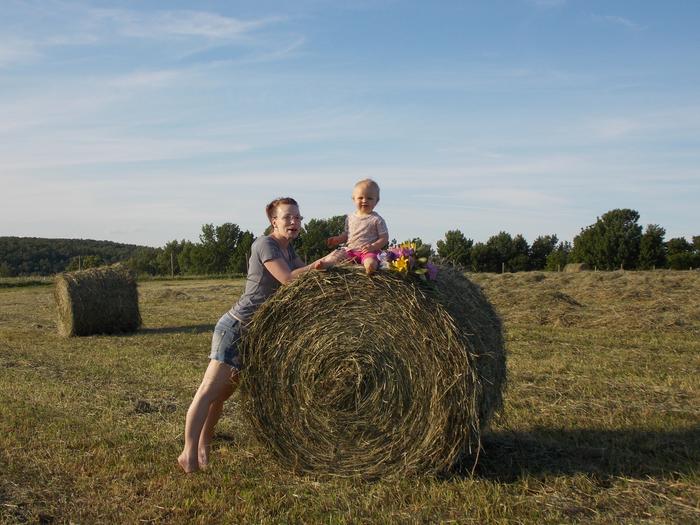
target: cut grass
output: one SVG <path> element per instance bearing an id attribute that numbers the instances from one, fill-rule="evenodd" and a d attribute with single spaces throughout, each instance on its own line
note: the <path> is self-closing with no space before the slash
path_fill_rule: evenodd
<path id="1" fill-rule="evenodd" d="M 365 483 L 354 480 L 326 480 L 293 476 L 278 466 L 253 439 L 237 408 L 237 397 L 228 402 L 216 436 L 210 470 L 186 477 L 174 464 L 182 445 L 183 417 L 206 365 L 210 334 L 217 319 L 242 291 L 243 281 L 202 280 L 150 281 L 139 285 L 144 328 L 134 335 L 62 339 L 56 334 L 50 286 L 0 287 L 0 523 L 42 522 L 113 523 L 317 522 L 328 523 L 448 522 L 469 523 L 700 523 L 700 337 L 700 278 L 693 272 L 617 272 L 576 274 L 473 275 L 502 314 L 507 332 L 509 384 L 503 414 L 485 437 L 481 461 L 473 477 L 457 469 L 445 479 L 423 477 Z"/>

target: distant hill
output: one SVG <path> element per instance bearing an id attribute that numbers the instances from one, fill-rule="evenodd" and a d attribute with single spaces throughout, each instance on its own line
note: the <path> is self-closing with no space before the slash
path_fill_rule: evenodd
<path id="1" fill-rule="evenodd" d="M 126 260 L 133 256 L 136 251 L 150 248 L 142 246 L 105 241 L 86 239 L 57 239 L 26 237 L 0 237 L 0 276 L 49 275 L 64 271 L 72 264 L 76 265 L 79 257 L 84 261 L 98 262 L 102 264 L 110 264 Z"/>

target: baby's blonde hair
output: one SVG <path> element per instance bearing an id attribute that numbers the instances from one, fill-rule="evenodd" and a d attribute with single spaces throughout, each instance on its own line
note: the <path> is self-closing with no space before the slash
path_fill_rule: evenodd
<path id="1" fill-rule="evenodd" d="M 354 186 L 354 188 L 356 188 L 360 186 L 366 186 L 376 190 L 377 194 L 377 199 L 379 200 L 380 189 L 378 184 L 373 179 L 367 178 L 357 182 Z"/>

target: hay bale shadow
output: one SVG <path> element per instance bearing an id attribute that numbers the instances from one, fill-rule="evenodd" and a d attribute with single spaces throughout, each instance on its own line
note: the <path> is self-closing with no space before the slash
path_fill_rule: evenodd
<path id="1" fill-rule="evenodd" d="M 581 429 L 573 430 L 556 430 L 541 428 L 528 432 L 493 432 L 482 436 L 483 451 L 474 473 L 475 477 L 512 484 L 527 476 L 542 477 L 553 475 L 566 475 L 583 474 L 604 477 L 622 476 L 629 477 L 642 477 L 666 474 L 673 472 L 690 473 L 700 468 L 700 425 L 686 429 L 668 432 L 639 429 L 619 430 Z M 468 462 L 463 465 L 456 465 L 453 472 L 458 476 L 469 476 L 473 463 Z"/>

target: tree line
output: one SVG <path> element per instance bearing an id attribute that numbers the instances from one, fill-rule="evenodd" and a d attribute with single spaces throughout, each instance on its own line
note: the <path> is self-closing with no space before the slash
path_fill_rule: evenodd
<path id="1" fill-rule="evenodd" d="M 255 238 L 254 234 L 249 231 L 240 229 L 238 225 L 231 223 L 226 223 L 219 226 L 208 224 L 203 225 L 198 244 L 188 241 L 170 241 L 162 248 L 145 248 L 138 250 L 126 261 L 127 265 L 139 273 L 154 275 L 178 275 L 245 274 L 252 244 Z M 293 245 L 296 251 L 304 260 L 311 261 L 323 256 L 329 251 L 325 244 L 326 239 L 341 232 L 344 225 L 345 216 L 336 216 L 329 219 L 310 219 Z M 264 233 L 269 233 L 269 228 Z"/>
<path id="2" fill-rule="evenodd" d="M 512 236 L 504 231 L 489 238 L 485 243 L 475 243 L 458 230 L 447 231 L 444 240 L 437 241 L 437 254 L 443 259 L 475 272 L 512 272 L 532 270 L 545 270 L 556 271 L 563 268 L 568 263 L 585 263 L 592 269 L 606 270 L 627 269 L 638 269 L 645 270 L 666 268 L 682 270 L 700 267 L 700 236 L 694 236 L 692 244 L 682 237 L 665 240 L 665 228 L 651 223 L 644 229 L 638 224 L 639 212 L 629 209 L 614 209 L 597 218 L 595 223 L 586 227 L 573 239 L 573 243 L 559 240 L 555 234 L 539 236 L 529 245 L 522 235 Z"/>
<path id="3" fill-rule="evenodd" d="M 458 229 L 447 231 L 443 239 L 438 241 L 435 249 L 418 238 L 403 240 L 426 246 L 438 260 L 476 272 L 513 272 L 533 270 L 558 271 L 571 262 L 580 262 L 598 270 L 668 268 L 681 270 L 700 267 L 700 236 L 693 236 L 692 243 L 681 237 L 665 240 L 665 228 L 651 223 L 644 228 L 638 224 L 639 212 L 629 209 L 614 209 L 597 218 L 596 222 L 582 229 L 572 242 L 560 241 L 556 234 L 538 236 L 530 245 L 520 233 L 514 236 L 502 231 L 483 242 L 475 242 Z M 245 274 L 254 234 L 231 222 L 220 225 L 204 224 L 198 242 L 172 240 L 160 248 L 122 244 L 105 241 L 0 237 L 0 276 L 29 275 L 47 275 L 122 261 L 138 273 L 156 276 L 179 275 Z M 295 244 L 296 251 L 305 261 L 313 261 L 329 252 L 324 240 L 342 231 L 345 216 L 340 215 L 325 219 L 312 219 L 307 222 Z"/>
<path id="4" fill-rule="evenodd" d="M 78 239 L 53 239 L 26 237 L 0 237 L 0 277 L 30 275 L 51 275 L 63 271 L 114 263 L 126 260 L 142 246 L 105 241 Z"/>

